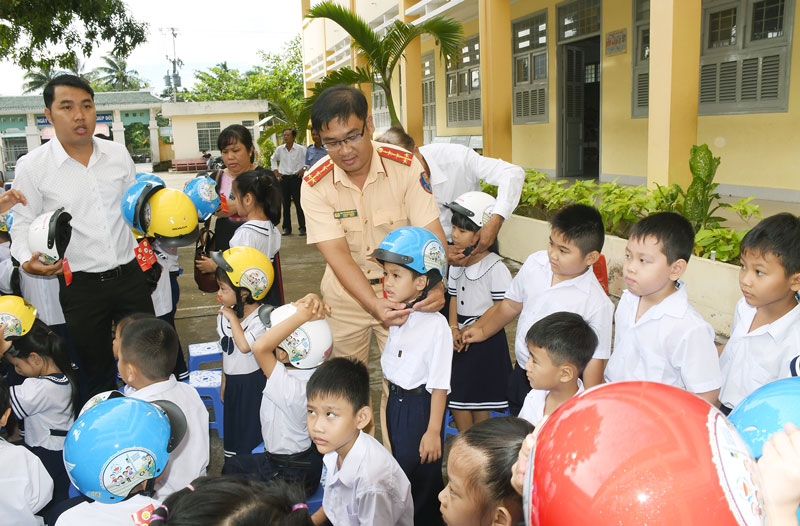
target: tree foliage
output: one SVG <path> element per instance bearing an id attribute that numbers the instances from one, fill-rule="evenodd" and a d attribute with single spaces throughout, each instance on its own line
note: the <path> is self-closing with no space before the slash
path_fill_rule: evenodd
<path id="1" fill-rule="evenodd" d="M 93 72 L 93 88 L 96 91 L 120 91 L 137 90 L 147 85 L 139 76 L 137 70 L 129 70 L 126 58 L 112 54 L 102 57 L 105 65 L 96 68 Z"/>
<path id="2" fill-rule="evenodd" d="M 41 68 L 26 72 L 24 76 L 25 82 L 23 85 L 23 94 L 33 93 L 43 89 L 53 78 L 62 74 L 62 72 L 47 68 Z"/>
<path id="3" fill-rule="evenodd" d="M 62 67 L 67 68 L 74 66 L 78 53 L 89 57 L 100 41 L 113 42 L 113 54 L 127 57 L 133 49 L 147 39 L 147 25 L 132 18 L 122 0 L 2 0 L 0 12 L 0 60 L 10 61 L 25 69 Z"/>

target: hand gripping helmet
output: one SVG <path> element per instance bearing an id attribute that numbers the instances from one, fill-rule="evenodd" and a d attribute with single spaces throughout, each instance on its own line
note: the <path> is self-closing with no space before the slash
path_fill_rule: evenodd
<path id="1" fill-rule="evenodd" d="M 259 301 L 266 297 L 267 293 L 274 282 L 274 272 L 272 264 L 267 256 L 257 249 L 246 246 L 232 247 L 224 252 L 211 252 L 210 256 L 215 263 L 224 270 L 234 287 L 247 289 L 254 300 Z"/>
<path id="2" fill-rule="evenodd" d="M 683 524 L 713 524 L 717 526 L 752 526 L 764 524 L 764 508 L 755 461 L 739 434 L 721 412 L 700 398 L 677 387 L 651 382 L 615 382 L 590 389 L 574 397 L 559 407 L 541 426 L 529 458 L 523 497 L 526 525 L 597 524 L 668 526 Z"/>
<path id="3" fill-rule="evenodd" d="M 12 340 L 27 334 L 33 324 L 37 314 L 36 308 L 19 296 L 8 295 L 0 297 L 0 324 L 5 323 L 7 325 L 1 338 L 8 340 Z"/>
<path id="4" fill-rule="evenodd" d="M 308 369 L 317 367 L 326 359 L 332 349 L 333 343 L 332 331 L 326 319 L 306 321 L 277 346 L 288 354 L 291 365 L 301 369 Z M 274 309 L 270 314 L 270 322 L 269 327 L 273 327 L 291 317 L 298 309 L 293 305 L 287 304 Z"/>
<path id="5" fill-rule="evenodd" d="M 145 494 L 152 493 L 155 478 L 163 472 L 171 453 L 180 443 L 186 431 L 186 418 L 178 406 L 168 401 L 147 402 L 142 400 L 125 397 L 119 397 L 100 402 L 79 416 L 68 432 L 63 453 L 65 467 L 72 483 L 83 495 L 102 503 L 121 502 L 127 498 L 131 490 L 146 481 L 147 487 Z"/>
<path id="6" fill-rule="evenodd" d="M 121 203 L 121 210 L 123 218 L 130 228 L 140 234 L 145 234 L 149 221 L 149 217 L 145 217 L 146 205 L 150 197 L 159 190 L 166 186 L 162 183 L 151 181 L 140 181 L 133 184 L 124 194 Z"/>
<path id="7" fill-rule="evenodd" d="M 416 227 L 401 227 L 389 233 L 383 240 L 379 246 L 370 256 L 380 262 L 389 262 L 403 266 L 429 277 L 427 290 L 437 284 L 445 275 L 446 252 L 440 240 L 432 233 L 424 228 Z"/>
<path id="8" fill-rule="evenodd" d="M 479 191 L 470 191 L 459 196 L 456 200 L 446 204 L 446 207 L 465 216 L 480 228 L 488 221 L 492 214 L 493 209 L 496 203 L 496 199 L 490 195 Z"/>
<path id="9" fill-rule="evenodd" d="M 147 173 L 141 172 L 143 173 L 137 173 L 135 177 L 137 182 L 155 182 L 165 187 L 167 187 L 163 179 L 159 177 L 152 173 Z"/>
<path id="10" fill-rule="evenodd" d="M 215 180 L 206 176 L 198 176 L 188 182 L 184 189 L 184 193 L 189 197 L 196 207 L 199 222 L 206 221 L 216 210 L 220 203 L 220 197 L 217 193 Z"/>
<path id="11" fill-rule="evenodd" d="M 33 220 L 29 227 L 29 246 L 32 252 L 40 252 L 40 261 L 45 264 L 50 265 L 63 258 L 71 238 L 72 228 L 70 222 L 72 216 L 62 208 L 43 214 Z"/>
<path id="12" fill-rule="evenodd" d="M 144 206 L 143 213 L 146 226 L 145 234 L 158 240 L 163 247 L 174 248 L 194 244 L 199 235 L 198 220 L 198 213 L 191 199 L 181 191 L 169 188 L 165 188 L 157 191 L 150 196 Z"/>

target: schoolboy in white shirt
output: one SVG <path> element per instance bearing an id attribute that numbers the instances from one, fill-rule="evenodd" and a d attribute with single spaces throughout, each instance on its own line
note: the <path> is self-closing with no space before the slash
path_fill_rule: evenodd
<path id="1" fill-rule="evenodd" d="M 781 378 L 800 375 L 800 308 L 798 294 L 800 286 L 800 219 L 789 213 L 782 213 L 764 219 L 745 235 L 741 243 L 741 269 L 738 281 L 744 297 L 737 303 L 730 337 L 720 357 L 723 381 L 719 398 L 722 405 L 721 410 L 727 413 L 758 387 Z"/>
<path id="2" fill-rule="evenodd" d="M 154 498 L 161 500 L 190 483 L 193 479 L 206 474 L 210 454 L 208 425 L 209 421 L 208 411 L 195 389 L 186 383 L 177 381 L 173 374 L 178 352 L 178 341 L 176 332 L 166 321 L 150 316 L 126 323 L 121 332 L 119 346 L 114 346 L 117 354 L 119 375 L 128 386 L 122 391 L 128 396 L 146 401 L 166 400 L 172 402 L 182 409 L 187 423 L 186 433 L 181 443 L 172 453 L 169 464 L 156 482 Z"/>
<path id="3" fill-rule="evenodd" d="M 615 315 L 615 333 L 614 350 L 605 371 L 606 382 L 627 381 L 651 381 L 679 387 L 715 404 L 722 380 L 713 329 L 689 303 L 686 286 L 679 279 L 685 271 L 694 247 L 695 232 L 690 222 L 678 213 L 662 212 L 645 217 L 633 226 L 627 243 L 623 273 L 627 287 L 620 300 Z"/>
<path id="4" fill-rule="evenodd" d="M 307 404 L 306 397 L 306 385 L 314 371 L 325 359 L 331 350 L 330 346 L 320 346 L 317 337 L 310 326 L 303 326 L 306 322 L 323 319 L 325 312 L 331 309 L 315 294 L 309 294 L 292 304 L 296 311 L 285 319 L 278 317 L 275 310 L 271 316 L 272 326 L 251 345 L 251 349 L 264 375 L 268 378 L 261 401 L 260 420 L 265 453 L 246 455 L 237 455 L 227 460 L 221 472 L 225 475 L 238 475 L 267 482 L 277 478 L 303 487 L 307 497 L 311 496 L 319 486 L 322 469 L 322 456 L 311 442 L 306 421 Z M 287 339 L 291 339 L 294 348 L 301 351 L 291 357 L 283 347 L 289 348 Z"/>
<path id="5" fill-rule="evenodd" d="M 372 411 L 370 407 L 369 374 L 363 363 L 345 358 L 333 358 L 317 368 L 307 385 L 308 410 L 307 415 L 308 429 L 318 450 L 325 455 L 323 460 L 327 470 L 322 507 L 311 517 L 315 525 L 323 524 L 326 519 L 335 525 L 352 526 L 413 526 L 414 509 L 409 481 L 398 463 L 387 449 L 362 429 L 370 422 Z"/>
<path id="6" fill-rule="evenodd" d="M 530 356 L 526 365 L 526 374 L 532 388 L 526 397 L 518 416 L 535 425 L 572 397 L 584 391 L 584 385 L 579 377 L 591 359 L 597 344 L 597 337 L 594 331 L 580 315 L 568 312 L 558 312 L 549 315 L 536 322 L 527 332 L 526 340 Z"/>
<path id="7" fill-rule="evenodd" d="M 393 455 L 409 478 L 414 505 L 414 524 L 434 526 L 443 523 L 439 509 L 438 494 L 443 488 L 442 476 L 443 420 L 446 398 L 450 390 L 453 345 L 452 334 L 446 318 L 439 313 L 412 311 L 403 325 L 390 327 L 389 334 L 381 359 L 382 370 L 389 388 L 386 412 L 387 430 Z M 402 227 L 387 235 L 372 255 L 384 267 L 384 293 L 389 300 L 410 306 L 423 298 L 443 278 L 446 253 L 441 241 L 430 231 L 417 227 Z"/>
<path id="8" fill-rule="evenodd" d="M 2 515 L 1 523 L 23 526 L 40 526 L 44 524 L 42 518 L 35 515 L 51 500 L 53 492 L 53 481 L 39 458 L 23 446 L 10 444 L 0 437 L 0 488 L 0 508 Z M 5 427 L 11 412 L 8 386 L 0 375 L 0 428 Z"/>
<path id="9" fill-rule="evenodd" d="M 578 313 L 591 325 L 598 337 L 598 343 L 592 358 L 583 373 L 582 380 L 587 389 L 602 382 L 605 361 L 610 357 L 613 312 L 615 308 L 595 276 L 591 267 L 599 258 L 605 238 L 602 216 L 594 207 L 577 204 L 562 209 L 550 219 L 551 231 L 548 249 L 532 253 L 512 281 L 503 301 L 493 306 L 475 323 L 462 332 L 462 341 L 467 344 L 484 341 L 518 316 L 515 344 L 516 366 L 509 380 L 509 408 L 512 415 L 517 416 L 527 393 L 531 390 L 525 370 L 529 355 L 525 339 L 527 331 L 535 322 L 552 313 L 562 311 Z"/>

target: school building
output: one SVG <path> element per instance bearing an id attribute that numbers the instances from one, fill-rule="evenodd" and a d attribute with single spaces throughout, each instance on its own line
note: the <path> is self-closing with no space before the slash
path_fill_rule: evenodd
<path id="1" fill-rule="evenodd" d="M 687 162 L 691 145 L 706 143 L 722 161 L 716 177 L 721 193 L 800 202 L 800 78 L 792 78 L 791 71 L 800 72 L 800 42 L 797 0 L 336 0 L 368 22 L 381 35 L 395 19 L 414 23 L 442 14 L 462 22 L 466 39 L 459 58 L 445 63 L 433 38 L 423 37 L 408 47 L 393 80 L 393 91 L 401 121 L 417 142 L 446 141 L 469 145 L 491 155 L 559 177 L 593 177 L 633 184 L 688 184 L 691 177 Z M 303 20 L 304 81 L 307 89 L 333 69 L 362 64 L 363 58 L 351 50 L 349 35 L 330 20 Z M 382 91 L 364 86 L 379 131 L 390 124 Z M 303 15 L 317 1 L 302 0 Z"/>

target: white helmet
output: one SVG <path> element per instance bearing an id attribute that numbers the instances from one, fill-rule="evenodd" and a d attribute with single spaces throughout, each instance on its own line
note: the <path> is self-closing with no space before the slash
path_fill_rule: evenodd
<path id="1" fill-rule="evenodd" d="M 288 354 L 291 365 L 301 369 L 310 369 L 319 366 L 326 358 L 332 349 L 333 341 L 332 332 L 326 319 L 305 322 L 277 346 Z M 270 326 L 273 327 L 292 316 L 297 310 L 294 305 L 287 304 L 270 311 Z"/>
<path id="2" fill-rule="evenodd" d="M 40 252 L 40 261 L 45 264 L 53 264 L 63 257 L 70 241 L 72 230 L 70 223 L 72 216 L 62 208 L 42 214 L 30 223 L 28 241 L 31 252 Z"/>
<path id="3" fill-rule="evenodd" d="M 470 191 L 459 196 L 456 200 L 446 204 L 446 207 L 467 217 L 480 228 L 488 221 L 492 214 L 493 209 L 496 203 L 496 199 L 490 195 L 479 191 Z"/>

